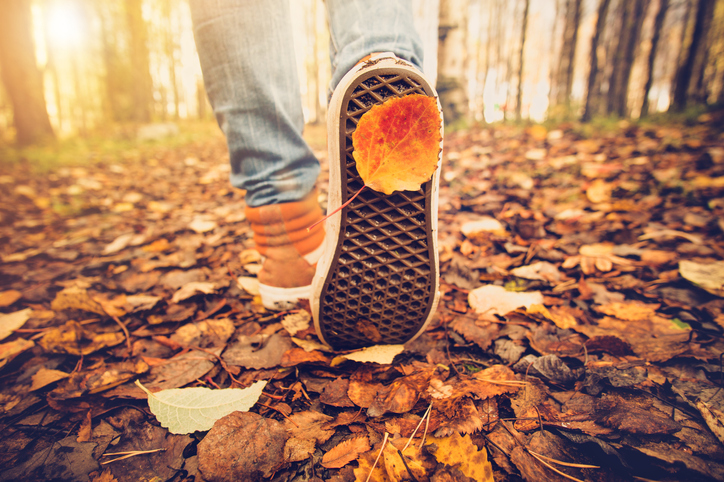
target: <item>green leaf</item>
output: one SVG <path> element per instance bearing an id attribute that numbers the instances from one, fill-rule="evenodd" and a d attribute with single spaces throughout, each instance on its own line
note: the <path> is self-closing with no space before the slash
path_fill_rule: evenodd
<path id="1" fill-rule="evenodd" d="M 691 326 L 687 323 L 677 318 L 675 318 L 671 320 L 673 324 L 677 326 L 678 328 L 686 330 L 691 328 Z"/>
<path id="2" fill-rule="evenodd" d="M 216 421 L 234 411 L 248 411 L 257 401 L 267 383 L 266 381 L 259 381 L 244 389 L 226 389 L 214 390 L 202 387 L 163 390 L 153 393 L 144 387 L 140 382 L 136 380 L 136 385 L 147 393 L 150 410 L 156 417 L 163 427 L 175 434 L 185 434 L 197 431 L 209 431 Z"/>

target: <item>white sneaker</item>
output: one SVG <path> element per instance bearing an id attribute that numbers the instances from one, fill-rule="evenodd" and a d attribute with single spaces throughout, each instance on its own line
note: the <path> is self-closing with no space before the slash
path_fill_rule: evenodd
<path id="1" fill-rule="evenodd" d="M 413 339 L 422 333 L 434 315 L 439 299 L 439 270 L 437 236 L 439 178 L 443 142 L 434 176 L 417 191 L 401 191 L 388 195 L 367 188 L 348 206 L 327 220 L 324 254 L 318 263 L 312 286 L 311 306 L 318 337 L 333 349 L 350 349 L 379 344 L 401 344 Z M 361 62 L 341 80 L 331 99 L 328 116 L 328 138 L 330 177 L 328 213 L 333 212 L 359 190 L 364 184 L 357 172 L 353 155 L 352 135 L 361 116 L 372 107 L 392 97 L 420 94 L 438 98 L 435 90 L 416 67 L 390 53 L 382 53 Z"/>

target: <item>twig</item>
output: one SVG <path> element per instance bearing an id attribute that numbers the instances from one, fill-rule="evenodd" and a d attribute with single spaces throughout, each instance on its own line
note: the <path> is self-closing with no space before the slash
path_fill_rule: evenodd
<path id="1" fill-rule="evenodd" d="M 168 450 L 165 448 L 161 448 L 157 449 L 142 451 L 118 452 L 116 453 L 106 453 L 101 456 L 107 456 L 122 455 L 114 459 L 101 462 L 101 465 L 109 464 L 110 463 L 128 458 L 139 455 L 148 454 L 154 453 Z"/>
<path id="2" fill-rule="evenodd" d="M 299 425 L 296 423 L 288 416 L 285 413 L 278 409 L 269 405 L 257 401 L 257 405 L 260 405 L 272 410 L 273 410 L 279 413 L 286 419 L 297 427 L 299 428 Z"/>
<path id="3" fill-rule="evenodd" d="M 403 452 L 407 449 L 414 437 L 417 431 L 430 412 L 432 407 L 432 403 L 431 402 L 425 413 L 419 422 L 411 435 L 408 440 L 406 444 L 402 450 Z"/>
<path id="4" fill-rule="evenodd" d="M 132 350 L 129 331 L 125 325 L 119 318 L 115 316 L 111 316 L 112 319 L 120 326 L 124 333 L 128 350 L 128 356 L 131 356 Z"/>
<path id="5" fill-rule="evenodd" d="M 371 476 L 377 464 L 387 442 L 389 434 L 388 432 L 385 432 L 383 442 L 377 457 L 374 462 L 372 467 L 370 470 L 370 472 L 365 480 L 365 482 L 369 482 Z"/>
<path id="6" fill-rule="evenodd" d="M 569 467 L 580 468 L 586 468 L 599 469 L 600 466 L 589 465 L 585 464 L 577 464 L 565 462 L 545 456 L 528 449 L 528 452 L 532 455 L 540 457 L 550 462 L 555 464 Z"/>
<path id="7" fill-rule="evenodd" d="M 569 475 L 557 469 L 538 456 L 528 450 L 529 453 L 541 463 L 548 468 L 560 475 L 576 482 L 586 482 L 582 480 Z"/>
<path id="8" fill-rule="evenodd" d="M 413 482 L 419 482 L 410 469 L 407 464 L 402 453 L 398 448 L 397 452 L 401 459 L 403 464 L 405 467 Z"/>

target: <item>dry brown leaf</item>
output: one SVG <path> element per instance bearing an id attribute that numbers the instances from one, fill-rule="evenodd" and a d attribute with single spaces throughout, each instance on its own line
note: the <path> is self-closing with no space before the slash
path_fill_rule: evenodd
<path id="1" fill-rule="evenodd" d="M 173 294 L 172 301 L 175 304 L 199 294 L 209 294 L 215 292 L 217 288 L 215 283 L 207 282 L 189 282 Z"/>
<path id="2" fill-rule="evenodd" d="M 48 330 L 39 341 L 39 345 L 49 352 L 54 353 L 65 353 L 75 355 L 86 355 L 108 347 L 116 346 L 124 341 L 125 337 L 122 332 L 96 333 L 86 329 L 78 323 L 74 321 L 68 321 L 64 325 Z"/>
<path id="3" fill-rule="evenodd" d="M 65 289 L 57 293 L 55 298 L 51 304 L 52 311 L 62 311 L 67 309 L 74 310 L 80 310 L 94 313 L 102 315 L 106 315 L 105 311 L 101 305 L 89 295 L 85 289 L 74 286 Z"/>
<path id="4" fill-rule="evenodd" d="M 21 298 L 22 294 L 18 291 L 14 290 L 9 290 L 0 292 L 0 307 L 4 308 L 11 305 Z"/>
<path id="5" fill-rule="evenodd" d="M 0 312 L 0 340 L 2 340 L 9 336 L 16 330 L 22 327 L 32 314 L 33 310 L 28 308 L 22 310 L 6 314 Z"/>
<path id="6" fill-rule="evenodd" d="M 44 387 L 59 380 L 69 377 L 68 373 L 62 371 L 42 368 L 33 375 L 31 388 L 28 390 L 34 391 Z"/>
<path id="7" fill-rule="evenodd" d="M 214 423 L 213 427 L 198 445 L 199 467 L 205 479 L 221 482 L 234 482 L 250 480 L 258 480 L 261 476 L 268 477 L 285 463 L 284 449 L 288 436 L 283 424 L 272 419 L 265 418 L 253 412 L 233 412 Z"/>
<path id="8" fill-rule="evenodd" d="M 343 467 L 350 462 L 357 459 L 362 454 L 372 449 L 367 436 L 353 438 L 342 442 L 330 450 L 323 456 L 321 464 L 327 468 L 339 468 Z"/>

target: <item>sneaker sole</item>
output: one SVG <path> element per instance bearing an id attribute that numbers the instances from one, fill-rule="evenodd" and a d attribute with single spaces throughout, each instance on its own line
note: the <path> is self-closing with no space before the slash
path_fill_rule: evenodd
<path id="1" fill-rule="evenodd" d="M 439 299 L 437 232 L 437 216 L 441 152 L 433 178 L 416 191 L 401 191 L 388 195 L 367 188 L 348 206 L 328 220 L 324 254 L 318 265 L 312 288 L 311 306 L 317 334 L 324 343 L 337 350 L 352 349 L 379 344 L 403 344 L 420 335 L 432 319 Z M 358 66 L 342 79 L 330 102 L 328 122 L 330 177 L 328 213 L 342 205 L 363 186 L 353 156 L 352 135 L 361 116 L 371 108 L 389 98 L 417 94 L 437 97 L 436 93 L 419 71 L 408 63 L 389 55 L 375 58 Z"/>

